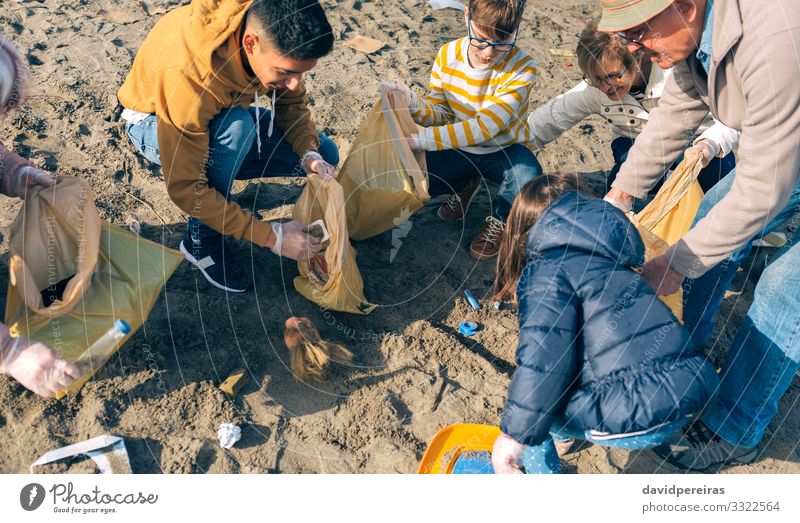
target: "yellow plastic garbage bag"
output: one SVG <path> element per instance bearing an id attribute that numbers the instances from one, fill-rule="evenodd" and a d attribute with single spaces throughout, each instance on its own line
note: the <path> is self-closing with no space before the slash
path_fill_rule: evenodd
<path id="1" fill-rule="evenodd" d="M 356 240 L 363 240 L 385 232 L 403 223 L 430 199 L 424 152 L 412 152 L 405 138 L 418 130 L 401 96 L 394 92 L 381 89 L 380 97 L 368 115 L 340 172 L 339 179 L 344 191 L 347 214 L 347 226 L 350 237 Z"/>
<path id="2" fill-rule="evenodd" d="M 696 215 L 704 194 L 697 180 L 702 165 L 699 155 L 689 162 L 683 161 L 665 182 L 653 200 L 638 214 L 630 216 L 640 232 L 645 245 L 647 260 L 664 254 L 668 248 L 687 233 Z M 682 321 L 683 301 L 682 288 L 675 293 L 661 298 L 670 308 L 675 316 Z"/>
<path id="3" fill-rule="evenodd" d="M 317 175 L 310 175 L 306 187 L 294 207 L 293 219 L 308 230 L 314 222 L 322 219 L 328 238 L 325 242 L 326 247 L 322 254 L 314 257 L 308 262 L 297 262 L 300 273 L 294 280 L 295 289 L 307 299 L 322 306 L 326 309 L 361 314 L 369 314 L 378 306 L 367 302 L 364 296 L 363 281 L 356 262 L 356 250 L 350 245 L 344 208 L 344 195 L 342 187 L 336 180 L 323 178 Z"/>
<path id="4" fill-rule="evenodd" d="M 102 336 L 113 326 L 115 320 L 124 320 L 132 327 L 131 331 L 101 363 L 105 362 L 144 322 L 166 282 L 184 257 L 179 253 L 100 220 L 89 185 L 75 177 L 58 176 L 56 185 L 50 188 L 36 187 L 29 189 L 24 205 L 11 227 L 9 242 L 10 279 L 5 316 L 12 336 L 21 336 L 45 343 L 67 360 L 75 362 Z M 56 397 L 76 391 L 99 369 L 99 365 L 90 369 Z"/>

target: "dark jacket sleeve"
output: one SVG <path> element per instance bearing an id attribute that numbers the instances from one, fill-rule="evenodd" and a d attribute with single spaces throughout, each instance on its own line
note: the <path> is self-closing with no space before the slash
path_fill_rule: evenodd
<path id="1" fill-rule="evenodd" d="M 511 382 L 501 424 L 502 431 L 518 442 L 528 445 L 537 445 L 546 440 L 552 424 L 564 412 L 568 397 L 567 393 L 577 375 L 577 353 L 576 342 L 579 310 L 577 298 L 570 284 L 556 266 L 545 262 L 531 262 L 524 270 L 518 286 L 520 327 L 520 342 L 516 356 L 517 368 Z"/>

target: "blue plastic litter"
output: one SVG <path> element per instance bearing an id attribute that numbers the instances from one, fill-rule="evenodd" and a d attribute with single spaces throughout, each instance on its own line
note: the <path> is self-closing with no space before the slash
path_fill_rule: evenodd
<path id="1" fill-rule="evenodd" d="M 477 300 L 468 288 L 465 292 L 466 297 L 469 303 L 473 309 L 477 310 L 481 307 L 480 306 Z"/>
<path id="2" fill-rule="evenodd" d="M 454 465 L 452 473 L 455 474 L 494 474 L 490 453 L 485 451 L 473 451 L 466 452 L 459 457 Z"/>
<path id="3" fill-rule="evenodd" d="M 477 332 L 478 326 L 477 324 L 469 322 L 461 322 L 459 325 L 459 332 L 466 336 L 471 336 Z"/>

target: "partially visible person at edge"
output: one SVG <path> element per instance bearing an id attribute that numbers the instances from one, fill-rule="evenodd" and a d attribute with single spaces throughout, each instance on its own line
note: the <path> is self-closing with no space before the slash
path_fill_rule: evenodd
<path id="1" fill-rule="evenodd" d="M 233 180 L 312 173 L 330 178 L 338 161 L 338 149 L 331 140 L 318 133 L 312 120 L 302 76 L 333 48 L 333 33 L 322 8 L 316 0 L 263 1 L 194 0 L 188 5 L 171 10 L 159 20 L 145 39 L 118 94 L 130 140 L 146 159 L 161 166 L 170 198 L 190 217 L 180 248 L 189 262 L 196 266 L 213 286 L 230 293 L 245 292 L 252 281 L 243 259 L 237 262 L 224 242 L 224 235 L 246 240 L 291 259 L 306 259 L 322 248 L 317 241 L 303 231 L 297 222 L 262 222 L 229 198 Z M 271 110 L 263 110 L 260 105 L 262 96 L 272 99 Z"/>
<path id="2" fill-rule="evenodd" d="M 24 338 L 12 336 L 7 326 L 0 322 L 0 373 L 9 375 L 26 388 L 39 395 L 49 397 L 65 387 L 79 377 L 79 370 L 75 365 L 65 360 L 49 347 L 41 343 Z M 27 88 L 30 82 L 29 73 L 17 49 L 0 33 L 0 123 L 5 120 L 9 113 L 23 103 Z M 55 179 L 47 173 L 30 164 L 27 160 L 10 151 L 0 141 L 0 192 L 8 197 L 24 199 L 28 189 L 37 185 L 48 187 L 55 185 Z"/>
<path id="3" fill-rule="evenodd" d="M 410 137 L 409 142 L 412 150 L 425 150 L 431 197 L 451 193 L 451 197 L 437 209 L 437 216 L 444 221 L 454 221 L 463 219 L 484 178 L 500 185 L 490 215 L 486 218 L 483 226 L 470 245 L 470 255 L 479 260 L 488 260 L 496 257 L 502 232 L 515 195 L 527 181 L 541 174 L 541 166 L 529 148 L 531 137 L 526 121 L 530 96 L 536 73 L 536 66 L 531 57 L 516 44 L 525 5 L 524 0 L 471 0 L 464 11 L 465 36 L 446 44 L 439 50 L 431 73 L 428 94 L 420 99 L 404 84 L 383 84 L 403 92 L 414 120 L 426 128 Z"/>
<path id="4" fill-rule="evenodd" d="M 492 461 L 495 473 L 515 473 L 521 464 L 526 473 L 560 473 L 557 441 L 567 447 L 571 439 L 580 439 L 607 446 L 632 450 L 651 447 L 668 440 L 709 402 L 719 380 L 713 366 L 693 347 L 690 336 L 643 278 L 633 270 L 644 262 L 644 245 L 636 228 L 626 216 L 611 204 L 578 192 L 576 176 L 545 174 L 525 184 L 515 199 L 498 255 L 495 299 L 519 301 L 519 345 L 516 352 L 517 367 L 512 378 L 498 436 L 493 446 Z"/>
<path id="5" fill-rule="evenodd" d="M 610 124 L 612 131 L 611 151 L 614 163 L 607 180 L 607 188 L 611 186 L 633 143 L 648 121 L 650 111 L 657 106 L 667 80 L 672 76 L 672 69 L 663 69 L 653 65 L 643 52 L 629 53 L 624 40 L 617 35 L 597 30 L 597 22 L 592 22 L 581 32 L 576 53 L 583 80 L 570 90 L 555 97 L 531 113 L 528 120 L 536 147 L 541 148 L 589 116 L 598 115 Z M 701 153 L 703 168 L 697 179 L 705 193 L 735 167 L 734 148 L 738 145 L 738 132 L 716 121 L 709 115 L 698 128 L 685 156 Z M 660 181 L 650 192 L 655 192 L 660 185 Z"/>
<path id="6" fill-rule="evenodd" d="M 635 198 L 641 198 L 681 153 L 683 145 L 710 111 L 718 121 L 741 132 L 736 169 L 706 194 L 692 229 L 663 256 L 652 259 L 644 266 L 643 275 L 659 294 L 672 294 L 684 283 L 684 321 L 698 345 L 708 340 L 724 292 L 755 238 L 772 231 L 800 209 L 800 61 L 800 1 L 777 0 L 767 3 L 754 0 L 602 0 L 602 18 L 598 29 L 619 34 L 632 52 L 644 51 L 660 68 L 675 68 L 658 107 L 651 114 L 650 121 L 633 146 L 606 199 L 627 210 Z M 739 328 L 723 364 L 718 399 L 681 437 L 656 451 L 676 466 L 693 470 L 713 470 L 722 466 L 755 461 L 765 430 L 778 411 L 778 401 L 789 386 L 800 364 L 800 247 L 794 238 L 771 258 L 756 287 L 752 303 Z"/>

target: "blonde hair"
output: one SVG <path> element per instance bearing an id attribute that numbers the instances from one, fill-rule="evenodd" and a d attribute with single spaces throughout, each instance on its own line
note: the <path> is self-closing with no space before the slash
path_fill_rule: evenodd
<path id="1" fill-rule="evenodd" d="M 317 330 L 307 318 L 301 318 L 296 327 L 288 327 L 285 331 L 285 339 L 292 341 L 287 344 L 290 354 L 290 367 L 297 380 L 319 383 L 325 380 L 328 369 L 332 363 L 352 363 L 352 353 L 344 347 L 338 344 L 322 340 Z"/>
<path id="2" fill-rule="evenodd" d="M 594 65 L 603 60 L 619 60 L 630 70 L 635 70 L 641 53 L 633 54 L 629 52 L 625 43 L 617 34 L 598 31 L 598 21 L 594 21 L 581 31 L 576 52 L 579 68 L 586 78 L 597 80 L 597 76 L 594 70 Z"/>
<path id="3" fill-rule="evenodd" d="M 30 84 L 30 74 L 21 55 L 14 45 L 0 33 L 0 122 L 13 110 L 23 103 Z"/>

